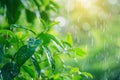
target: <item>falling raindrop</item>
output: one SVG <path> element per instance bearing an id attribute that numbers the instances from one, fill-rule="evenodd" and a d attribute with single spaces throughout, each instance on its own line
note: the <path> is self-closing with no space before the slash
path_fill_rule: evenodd
<path id="1" fill-rule="evenodd" d="M 8 47 L 5 48 L 8 49 Z"/>
<path id="2" fill-rule="evenodd" d="M 0 80 L 3 80 L 2 74 L 0 72 Z"/>
<path id="3" fill-rule="evenodd" d="M 66 68 L 67 67 L 64 63 L 63 66 L 63 68 Z"/>
<path id="4" fill-rule="evenodd" d="M 66 62 L 61 58 L 60 58 L 62 63 Z"/>
<path id="5" fill-rule="evenodd" d="M 13 44 L 12 46 L 11 44 L 11 48 L 14 48 Z"/>
<path id="6" fill-rule="evenodd" d="M 74 61 L 77 62 L 78 62 L 77 58 L 75 56 Z"/>
<path id="7" fill-rule="evenodd" d="M 102 80 L 108 80 L 107 77 L 107 73 L 105 73 Z"/>
<path id="8" fill-rule="evenodd" d="M 77 43 L 80 43 L 80 38 L 79 37 L 75 38 L 77 39 Z"/>
<path id="9" fill-rule="evenodd" d="M 36 52 L 40 50 L 40 47 L 37 47 L 35 50 Z"/>
<path id="10" fill-rule="evenodd" d="M 81 19 L 81 17 L 80 15 L 77 19 L 78 24 L 79 23 Z"/>
<path id="11" fill-rule="evenodd" d="M 89 30 L 88 35 L 88 37 L 91 37 L 91 32 Z"/>
<path id="12" fill-rule="evenodd" d="M 35 11 L 37 18 L 40 18 L 40 14 L 38 10 Z"/>
<path id="13" fill-rule="evenodd" d="M 74 74 L 70 75 L 73 77 L 74 77 Z"/>
<path id="14" fill-rule="evenodd" d="M 42 69 L 41 72 L 42 73 L 44 73 L 46 71 Z"/>
<path id="15" fill-rule="evenodd" d="M 64 48 L 65 51 L 67 51 L 67 48 Z"/>
<path id="16" fill-rule="evenodd" d="M 92 37 L 91 42 L 91 47 L 95 46 L 94 45 L 94 39 Z"/>

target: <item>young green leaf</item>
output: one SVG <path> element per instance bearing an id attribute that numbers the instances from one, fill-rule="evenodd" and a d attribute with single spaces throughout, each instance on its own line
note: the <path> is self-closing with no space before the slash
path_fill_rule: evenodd
<path id="1" fill-rule="evenodd" d="M 82 57 L 86 55 L 86 51 L 85 53 L 82 49 L 78 48 L 75 48 L 73 49 L 77 55 Z"/>
<path id="2" fill-rule="evenodd" d="M 55 25 L 59 24 L 59 22 L 52 22 L 47 26 L 51 27 Z"/>
<path id="3" fill-rule="evenodd" d="M 68 33 L 66 37 L 66 41 L 71 45 L 73 45 L 73 42 L 72 37 L 70 33 Z"/>

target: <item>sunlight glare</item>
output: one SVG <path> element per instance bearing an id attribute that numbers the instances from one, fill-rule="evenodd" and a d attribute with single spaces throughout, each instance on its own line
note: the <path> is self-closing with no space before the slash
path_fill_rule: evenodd
<path id="1" fill-rule="evenodd" d="M 94 4 L 95 0 L 79 0 L 80 3 L 83 7 L 88 9 L 93 7 L 93 2 Z"/>

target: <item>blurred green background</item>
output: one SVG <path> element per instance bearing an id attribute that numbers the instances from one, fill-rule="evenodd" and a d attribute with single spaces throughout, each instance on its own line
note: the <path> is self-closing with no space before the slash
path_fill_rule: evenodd
<path id="1" fill-rule="evenodd" d="M 56 31 L 60 32 L 62 34 L 63 38 L 65 34 L 70 33 L 72 34 L 72 36 L 75 45 L 80 47 L 87 51 L 87 56 L 78 60 L 79 64 L 75 64 L 79 66 L 82 71 L 86 71 L 90 72 L 93 75 L 94 79 L 92 80 L 120 80 L 120 0 L 56 0 L 61 6 L 61 10 L 59 15 L 61 15 L 56 18 L 57 21 L 60 21 L 60 25 L 57 27 L 55 27 Z M 70 62 L 67 63 L 71 64 Z"/>

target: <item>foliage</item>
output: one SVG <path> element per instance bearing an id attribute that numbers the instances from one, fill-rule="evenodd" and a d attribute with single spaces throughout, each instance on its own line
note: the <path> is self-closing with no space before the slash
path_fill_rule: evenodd
<path id="1" fill-rule="evenodd" d="M 92 75 L 86 72 L 81 72 L 79 68 L 75 68 L 71 66 L 65 66 L 65 63 L 62 58 L 65 55 L 72 56 L 74 55 L 83 56 L 86 54 L 82 49 L 78 48 L 73 48 L 73 43 L 72 38 L 70 34 L 67 35 L 66 40 L 68 41 L 59 40 L 61 39 L 55 38 L 57 37 L 49 32 L 52 31 L 52 26 L 53 26 L 60 23 L 51 20 L 51 12 L 58 12 L 58 8 L 59 8 L 58 4 L 56 4 L 54 0 L 4 0 L 0 0 L 0 7 L 1 11 L 0 11 L 3 16 L 5 20 L 3 25 L 1 25 L 0 36 L 0 69 L 1 67 L 0 76 L 0 80 L 14 80 L 12 79 L 19 80 L 32 80 L 30 79 L 36 80 L 57 79 L 62 80 L 67 79 L 71 79 L 75 80 L 80 79 L 82 80 L 82 75 L 92 78 Z M 36 27 L 37 19 L 39 19 L 39 25 L 38 23 Z M 59 67 L 61 71 L 58 70 L 58 66 Z M 63 54 L 62 56 L 60 55 Z M 60 63 L 59 65 L 57 64 Z"/>

